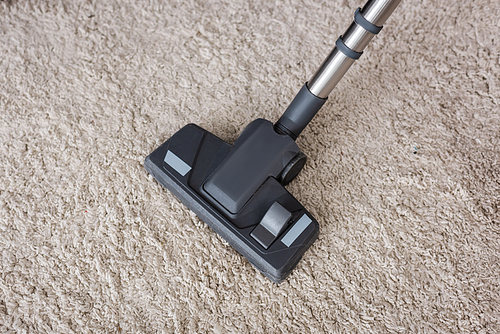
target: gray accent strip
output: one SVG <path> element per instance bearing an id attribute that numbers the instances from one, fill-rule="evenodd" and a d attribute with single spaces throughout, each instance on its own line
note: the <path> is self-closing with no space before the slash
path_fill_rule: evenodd
<path id="1" fill-rule="evenodd" d="M 312 221 L 305 213 L 295 224 L 281 240 L 282 243 L 284 244 L 288 247 L 290 247 L 293 243 L 300 235 L 310 224 Z"/>
<path id="2" fill-rule="evenodd" d="M 336 46 L 338 50 L 348 57 L 355 60 L 359 59 L 363 53 L 364 52 L 359 52 L 352 50 L 344 44 L 343 40 L 341 35 L 337 40 L 336 42 Z"/>
<path id="3" fill-rule="evenodd" d="M 361 13 L 361 8 L 358 8 L 355 13 L 354 19 L 357 24 L 369 32 L 373 34 L 377 34 L 381 31 L 382 27 L 377 26 L 365 19 L 363 15 Z"/>
<path id="4" fill-rule="evenodd" d="M 166 163 L 175 170 L 181 175 L 184 176 L 191 170 L 191 166 L 190 166 L 181 159 L 179 157 L 169 150 L 168 150 L 166 155 L 164 159 L 165 164 Z"/>

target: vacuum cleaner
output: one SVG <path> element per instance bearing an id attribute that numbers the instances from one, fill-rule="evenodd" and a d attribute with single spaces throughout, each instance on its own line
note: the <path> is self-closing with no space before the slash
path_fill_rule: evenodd
<path id="1" fill-rule="evenodd" d="M 188 124 L 182 128 L 149 155 L 145 160 L 145 168 L 160 184 L 168 189 L 201 219 L 240 253 L 256 268 L 275 283 L 280 283 L 287 277 L 319 235 L 319 223 L 294 196 L 284 187 L 296 177 L 306 163 L 306 156 L 299 148 L 295 141 L 326 101 L 330 93 L 354 62 L 361 57 L 364 49 L 374 36 L 380 32 L 384 23 L 402 0 L 369 0 L 362 9 L 358 8 L 355 12 L 353 21 L 347 30 L 336 41 L 334 48 L 311 79 L 304 84 L 276 124 L 264 119 L 256 119 L 247 126 L 233 144 L 228 143 L 195 124 Z"/>

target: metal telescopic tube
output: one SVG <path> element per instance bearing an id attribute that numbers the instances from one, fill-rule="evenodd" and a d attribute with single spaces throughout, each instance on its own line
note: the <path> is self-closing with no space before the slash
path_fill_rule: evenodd
<path id="1" fill-rule="evenodd" d="M 379 33 L 385 22 L 402 0 L 369 0 L 363 8 L 355 12 L 354 20 L 344 34 L 337 39 L 336 45 L 315 74 L 301 89 L 282 116 L 274 125 L 275 131 L 281 134 L 286 134 L 295 140 L 320 109 L 326 101 L 328 96 L 353 63 L 362 55 L 364 49 L 375 35 Z"/>
<path id="2" fill-rule="evenodd" d="M 356 59 L 347 55 L 339 49 L 337 44 L 318 70 L 312 77 L 307 84 L 307 86 L 312 94 L 320 98 L 327 98 L 328 96 Z M 402 0 L 369 0 L 359 13 L 367 21 L 373 26 L 381 28 L 385 22 Z M 344 45 L 349 49 L 356 52 L 360 55 L 368 44 L 377 33 L 373 31 L 369 31 L 355 20 L 340 38 Z"/>

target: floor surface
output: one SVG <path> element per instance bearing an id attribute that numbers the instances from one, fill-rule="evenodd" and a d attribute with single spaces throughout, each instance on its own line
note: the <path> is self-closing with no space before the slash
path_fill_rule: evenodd
<path id="1" fill-rule="evenodd" d="M 329 100 L 296 142 L 309 159 L 302 173 L 288 188 L 320 222 L 321 234 L 286 282 L 275 286 L 143 170 L 144 157 L 183 126 L 193 122 L 232 143 L 247 124 L 260 116 L 275 122 L 306 80 L 310 78 L 352 20 L 355 9 L 364 3 L 357 0 L 216 1 L 212 0 L 37 1 L 2 0 L 0 8 L 0 332 L 15 333 L 357 333 L 500 333 L 500 2 L 496 0 L 444 1 L 440 0 L 404 1 L 330 96 Z"/>

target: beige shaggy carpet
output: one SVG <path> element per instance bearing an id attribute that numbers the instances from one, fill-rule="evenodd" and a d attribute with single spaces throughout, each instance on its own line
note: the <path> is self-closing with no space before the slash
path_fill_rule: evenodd
<path id="1" fill-rule="evenodd" d="M 231 143 L 249 122 L 261 116 L 275 122 L 304 82 L 309 79 L 350 22 L 361 0 L 179 0 L 71 1 L 1 0 L 0 9 L 0 333 L 499 333 L 500 325 L 500 8 L 499 0 L 404 1 L 333 92 L 329 100 L 297 142 L 310 159 L 301 174 L 288 188 L 320 222 L 321 234 L 288 279 L 278 286 L 269 281 L 143 170 L 144 157 L 184 125 L 192 121 Z"/>

